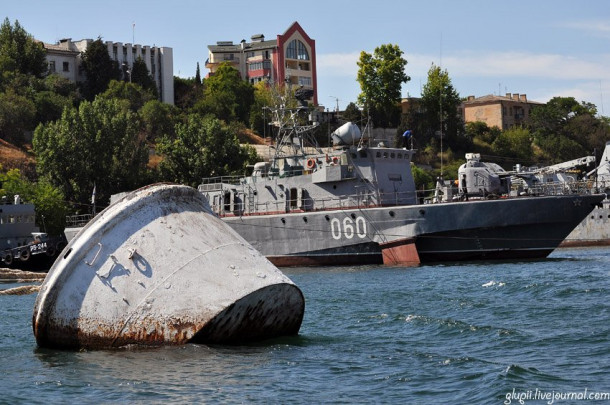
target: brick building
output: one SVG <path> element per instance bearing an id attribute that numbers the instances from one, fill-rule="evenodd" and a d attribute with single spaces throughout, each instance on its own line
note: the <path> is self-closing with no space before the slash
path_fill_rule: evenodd
<path id="1" fill-rule="evenodd" d="M 473 96 L 468 96 L 467 100 L 463 102 L 460 108 L 465 123 L 478 121 L 484 122 L 490 127 L 497 127 L 503 130 L 522 125 L 528 121 L 532 108 L 544 104 L 538 102 L 528 101 L 526 94 L 516 94 L 507 93 L 506 96 L 487 95 L 482 97 L 476 98 Z"/>

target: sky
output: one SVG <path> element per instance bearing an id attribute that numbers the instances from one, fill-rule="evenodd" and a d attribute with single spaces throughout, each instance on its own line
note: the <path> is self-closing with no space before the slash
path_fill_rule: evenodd
<path id="1" fill-rule="evenodd" d="M 89 38 L 174 48 L 174 76 L 194 77 L 198 62 L 203 76 L 207 73 L 205 62 L 208 56 L 208 46 L 220 41 L 232 41 L 236 43 L 255 34 L 264 34 L 267 41 L 285 32 L 295 20 L 316 43 L 318 87 L 318 101 L 329 109 L 343 108 L 356 100 L 361 88 L 356 80 L 360 51 L 371 53 L 382 44 L 398 44 L 407 62 L 406 73 L 411 79 L 402 86 L 402 96 L 418 97 L 427 80 L 428 69 L 434 64 L 447 71 L 454 87 L 461 97 L 513 93 L 526 94 L 529 101 L 546 102 L 554 96 L 569 97 L 595 104 L 601 115 L 610 116 L 610 0 L 501 0 L 316 0 L 293 2 L 282 0 L 241 1 L 237 0 L 179 0 L 171 1 L 149 0 L 19 0 L 0 0 L 0 17 L 9 19 L 12 24 L 17 20 L 25 30 L 39 40 L 52 44 L 65 37 L 77 40 Z"/>

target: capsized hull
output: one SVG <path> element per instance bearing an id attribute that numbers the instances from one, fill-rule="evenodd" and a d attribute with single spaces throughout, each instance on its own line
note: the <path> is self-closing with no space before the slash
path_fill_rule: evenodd
<path id="1" fill-rule="evenodd" d="M 242 342 L 298 333 L 304 312 L 304 298 L 298 287 L 242 238 L 211 213 L 203 196 L 195 190 L 184 186 L 154 185 L 136 191 L 109 207 L 83 228 L 64 250 L 47 275 L 36 301 L 33 316 L 33 329 L 38 346 L 68 348 L 113 348 L 131 344 L 144 345 L 181 344 L 190 342 L 209 343 L 225 343 Z"/>
<path id="2" fill-rule="evenodd" d="M 610 246 L 610 200 L 605 199 L 602 206 L 597 206 L 566 238 L 559 246 L 563 247 L 602 246 Z"/>
<path id="3" fill-rule="evenodd" d="M 549 196 L 447 203 L 324 211 L 261 216 L 247 216 L 224 219 L 227 223 L 274 263 L 280 266 L 294 266 L 326 264 L 384 263 L 383 248 L 402 242 L 410 246 L 414 243 L 420 262 L 431 262 L 449 260 L 465 260 L 524 259 L 543 258 L 549 255 L 595 206 L 603 199 L 603 195 L 561 195 Z M 401 264 L 399 259 L 390 264 Z"/>

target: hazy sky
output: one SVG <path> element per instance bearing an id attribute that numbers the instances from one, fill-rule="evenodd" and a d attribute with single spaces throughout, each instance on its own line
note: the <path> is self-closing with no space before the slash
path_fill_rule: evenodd
<path id="1" fill-rule="evenodd" d="M 270 40 L 282 33 L 296 20 L 316 42 L 319 103 L 334 108 L 338 97 L 340 109 L 355 100 L 360 91 L 356 78 L 358 57 L 361 51 L 372 53 L 377 46 L 389 43 L 398 44 L 408 62 L 406 72 L 412 79 L 403 86 L 403 96 L 419 96 L 432 62 L 446 70 L 460 96 L 514 93 L 526 94 L 529 100 L 544 102 L 555 96 L 571 96 L 597 105 L 599 112 L 610 116 L 610 0 L 514 0 L 510 1 L 482 0 L 338 0 L 295 2 L 282 0 L 264 1 L 215 0 L 211 1 L 108 0 L 102 1 L 74 0 L 0 0 L 0 16 L 21 24 L 33 37 L 52 44 L 62 38 L 77 40 L 101 36 L 103 40 L 140 44 L 172 47 L 174 56 L 174 75 L 193 78 L 198 61 L 203 75 L 207 73 L 204 65 L 208 55 L 207 46 L 218 41 L 239 41 L 260 33 Z"/>

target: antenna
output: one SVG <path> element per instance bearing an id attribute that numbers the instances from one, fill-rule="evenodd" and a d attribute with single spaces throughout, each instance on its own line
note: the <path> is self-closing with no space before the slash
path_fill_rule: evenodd
<path id="1" fill-rule="evenodd" d="M 339 110 L 339 98 L 335 96 L 329 96 L 330 98 L 334 98 L 336 101 L 336 106 L 335 111 L 338 112 Z"/>
<path id="2" fill-rule="evenodd" d="M 604 114 L 603 97 L 602 82 L 600 78 L 600 92 L 601 110 L 601 116 L 605 115 Z"/>
<path id="3" fill-rule="evenodd" d="M 440 85 L 439 92 L 439 107 L 440 129 L 440 158 L 441 168 L 440 173 L 442 179 L 443 176 L 443 117 L 443 110 L 442 106 L 443 90 L 443 83 L 440 76 L 442 75 L 442 33 L 441 31 L 440 44 L 440 51 L 439 74 L 439 81 Z"/>
<path id="4" fill-rule="evenodd" d="M 132 22 L 132 45 L 135 45 L 135 22 Z"/>

